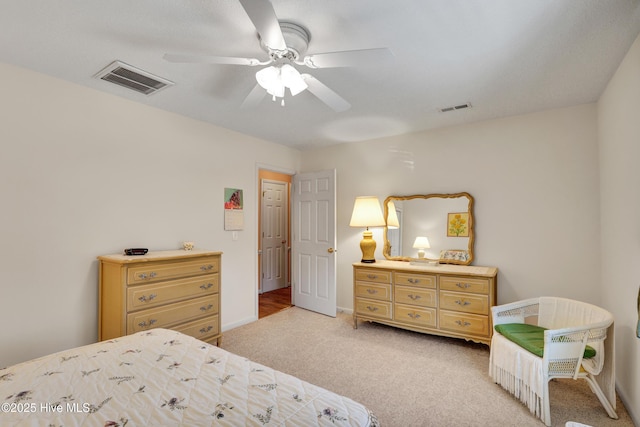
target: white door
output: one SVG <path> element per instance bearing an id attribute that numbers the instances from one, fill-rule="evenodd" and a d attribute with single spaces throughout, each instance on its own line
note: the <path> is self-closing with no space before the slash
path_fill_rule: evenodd
<path id="1" fill-rule="evenodd" d="M 336 211 L 336 170 L 330 170 L 321 172 L 300 174 L 293 177 L 292 192 L 292 300 L 296 306 L 334 317 L 336 316 Z"/>
<path id="2" fill-rule="evenodd" d="M 261 293 L 287 287 L 287 270 L 288 238 L 287 234 L 288 212 L 288 184 L 285 182 L 262 180 L 262 205 L 261 209 L 262 215 L 262 252 Z"/>

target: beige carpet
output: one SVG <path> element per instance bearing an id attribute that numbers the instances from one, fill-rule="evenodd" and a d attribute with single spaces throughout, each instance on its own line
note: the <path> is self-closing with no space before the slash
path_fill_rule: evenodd
<path id="1" fill-rule="evenodd" d="M 223 337 L 222 348 L 346 396 L 362 403 L 375 413 L 384 427 L 430 426 L 521 426 L 544 427 L 543 423 L 530 414 L 529 410 L 488 378 L 489 351 L 487 346 L 460 340 L 415 333 L 368 322 L 359 322 L 358 329 L 353 329 L 351 315 L 339 314 L 336 319 L 294 307 L 226 332 Z M 554 426 L 564 426 L 568 420 L 599 427 L 623 427 L 634 425 L 619 399 L 617 410 L 620 420 L 610 419 L 585 381 L 555 380 L 550 384 L 552 421 Z"/>

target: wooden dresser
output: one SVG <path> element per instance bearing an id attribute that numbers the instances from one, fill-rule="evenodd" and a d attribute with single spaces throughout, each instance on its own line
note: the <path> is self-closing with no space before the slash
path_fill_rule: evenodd
<path id="1" fill-rule="evenodd" d="M 221 252 L 198 250 L 186 251 L 182 250 L 149 252 L 142 256 L 111 255 L 99 256 L 99 305 L 98 336 L 101 341 L 157 327 L 161 327 L 176 330 L 208 342 L 217 344 L 221 338 L 220 313 L 220 294 Z"/>
<path id="2" fill-rule="evenodd" d="M 490 307 L 496 305 L 497 275 L 498 269 L 494 267 L 468 266 L 442 264 L 437 266 L 424 266 L 412 265 L 408 262 L 384 260 L 376 260 L 376 263 L 354 263 L 354 328 L 357 328 L 358 320 L 372 321 L 415 331 L 445 336 L 460 338 L 490 345 L 493 328 Z"/>

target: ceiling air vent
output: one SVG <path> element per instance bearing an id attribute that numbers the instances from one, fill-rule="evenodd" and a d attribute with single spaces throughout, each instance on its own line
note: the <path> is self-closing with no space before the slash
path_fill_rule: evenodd
<path id="1" fill-rule="evenodd" d="M 165 88 L 174 84 L 173 82 L 159 77 L 119 61 L 114 61 L 94 76 L 95 77 L 133 90 L 146 95 L 150 95 Z"/>
<path id="2" fill-rule="evenodd" d="M 460 105 L 443 108 L 439 109 L 439 111 L 443 113 L 446 112 L 454 111 L 464 109 L 471 108 L 471 104 L 469 103 L 465 103 L 467 104 L 462 104 Z"/>

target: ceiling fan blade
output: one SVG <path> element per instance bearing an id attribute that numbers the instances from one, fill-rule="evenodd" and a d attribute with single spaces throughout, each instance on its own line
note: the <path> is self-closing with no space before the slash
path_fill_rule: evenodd
<path id="1" fill-rule="evenodd" d="M 338 67 L 361 66 L 374 66 L 389 60 L 394 56 L 388 48 L 373 48 L 368 49 L 322 53 L 306 56 L 303 60 L 303 64 L 311 68 L 327 68 Z"/>
<path id="2" fill-rule="evenodd" d="M 266 46 L 274 50 L 282 51 L 286 51 L 287 48 L 285 40 L 281 30 L 279 22 L 270 0 L 239 0 L 242 6 L 256 28 L 261 39 Z"/>
<path id="3" fill-rule="evenodd" d="M 257 83 L 252 90 L 242 103 L 240 107 L 242 109 L 248 109 L 256 107 L 262 100 L 265 96 L 267 92 Z"/>
<path id="4" fill-rule="evenodd" d="M 309 74 L 303 74 L 301 75 L 308 86 L 307 90 L 317 97 L 335 111 L 340 112 L 348 110 L 351 106 L 348 102 L 331 89 Z"/>
<path id="5" fill-rule="evenodd" d="M 254 58 L 230 57 L 207 55 L 177 54 L 166 53 L 163 57 L 166 60 L 170 62 L 183 63 L 202 63 L 217 64 L 240 65 L 254 66 L 263 65 L 266 63 Z"/>

